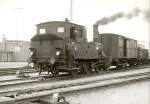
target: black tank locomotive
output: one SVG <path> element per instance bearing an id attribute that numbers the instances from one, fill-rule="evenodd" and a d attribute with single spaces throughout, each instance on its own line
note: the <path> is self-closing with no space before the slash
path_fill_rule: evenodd
<path id="1" fill-rule="evenodd" d="M 111 57 L 106 56 L 104 53 L 102 44 L 98 42 L 87 42 L 86 35 L 86 31 L 85 27 L 80 25 L 68 22 L 52 21 L 54 22 L 48 22 L 42 23 L 37 25 L 37 33 L 31 40 L 31 44 L 30 49 L 31 53 L 31 60 L 34 64 L 35 67 L 39 72 L 40 75 L 42 71 L 48 71 L 48 73 L 54 74 L 58 74 L 61 72 L 66 72 L 71 74 L 74 75 L 81 73 L 88 74 L 94 72 L 98 72 L 102 69 L 105 69 L 111 66 Z"/>

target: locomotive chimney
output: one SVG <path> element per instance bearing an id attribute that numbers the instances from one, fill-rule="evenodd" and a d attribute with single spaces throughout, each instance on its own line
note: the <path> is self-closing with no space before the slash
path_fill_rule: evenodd
<path id="1" fill-rule="evenodd" d="M 98 24 L 94 24 L 93 27 L 93 35 L 94 39 L 98 38 L 99 31 L 98 30 Z"/>
<path id="2" fill-rule="evenodd" d="M 93 35 L 94 41 L 97 41 L 98 43 L 99 36 L 99 32 L 98 27 L 100 24 L 100 20 L 98 20 L 93 26 Z"/>

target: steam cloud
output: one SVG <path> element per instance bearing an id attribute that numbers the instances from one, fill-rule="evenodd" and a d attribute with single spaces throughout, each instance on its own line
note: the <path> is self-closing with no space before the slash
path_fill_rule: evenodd
<path id="1" fill-rule="evenodd" d="M 126 14 L 122 12 L 120 12 L 109 17 L 104 17 L 95 23 L 95 25 L 100 25 L 98 24 L 103 25 L 107 25 L 109 23 L 114 22 L 118 19 L 124 18 L 128 19 L 132 19 L 134 17 L 140 16 L 138 15 L 141 13 L 144 15 L 145 19 L 149 21 L 150 17 L 150 15 L 149 11 L 143 11 L 141 10 L 137 7 L 132 10 L 134 11 L 130 11 L 132 12 Z"/>

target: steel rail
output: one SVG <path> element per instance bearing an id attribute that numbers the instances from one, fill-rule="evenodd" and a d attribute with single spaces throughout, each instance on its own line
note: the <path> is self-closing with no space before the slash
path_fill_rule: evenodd
<path id="1" fill-rule="evenodd" d="M 4 80 L 0 81 L 0 88 L 10 86 L 17 85 L 21 84 L 19 85 L 23 84 L 27 84 L 30 83 L 28 84 L 32 83 L 41 82 L 41 80 L 37 79 L 40 77 L 38 76 L 33 76 L 35 77 L 23 78 L 24 79 L 20 78 L 22 79 L 18 78 L 9 80 Z M 69 76 L 58 76 L 56 77 L 52 76 L 48 76 L 50 77 L 42 82 L 51 82 L 52 80 L 57 81 L 58 78 L 58 80 L 61 79 L 68 79 L 66 78 L 70 79 L 74 79 L 74 78 L 69 78 Z M 77 77 L 79 78 L 88 77 L 98 76 L 101 74 L 94 74 L 89 76 L 81 75 Z M 110 74 L 114 74 L 112 73 L 104 73 L 101 75 Z M 119 72 L 115 72 L 115 74 L 117 73 L 121 73 Z M 124 73 L 126 72 L 121 72 Z M 76 79 L 78 78 L 75 78 L 75 80 Z M 130 71 L 129 69 L 128 71 Z"/>
<path id="2" fill-rule="evenodd" d="M 65 92 L 79 90 L 90 88 L 97 87 L 102 86 L 100 87 L 116 84 L 125 83 L 137 80 L 141 80 L 143 79 L 150 78 L 150 72 L 147 72 L 143 73 L 135 74 L 131 75 L 123 76 L 116 77 L 100 80 L 101 79 L 93 81 L 92 80 L 90 81 L 84 81 L 73 83 L 72 82 L 65 84 L 67 85 L 61 86 L 63 85 L 59 86 L 60 85 L 55 86 L 55 88 L 53 88 L 53 89 L 49 87 L 51 89 L 45 88 L 47 89 L 39 90 L 37 92 L 37 90 L 30 93 L 24 93 L 19 95 L 15 98 L 4 97 L 0 97 L 0 104 L 7 104 L 5 103 L 10 104 L 15 103 L 21 101 L 31 101 L 44 96 L 48 96 L 54 93 L 55 92 Z"/>
<path id="3" fill-rule="evenodd" d="M 21 83 L 19 84 L 24 83 L 31 82 L 31 80 L 34 81 L 35 80 L 36 82 L 39 77 L 38 73 L 37 72 L 28 74 L 30 76 L 26 78 L 19 78 L 15 76 L 17 75 L 11 75 L 13 76 L 7 75 L 9 76 L 2 76 L 4 77 L 0 76 L 0 86 L 5 85 L 17 84 Z M 105 74 L 114 73 L 120 72 L 120 70 L 106 70 L 108 71 L 103 71 L 100 73 L 94 73 L 88 76 L 84 75 L 78 75 L 79 79 L 81 77 L 87 77 L 96 76 L 101 74 Z M 131 69 L 134 70 L 139 69 L 139 67 L 136 67 L 136 69 Z M 124 69 L 126 70 L 122 70 L 125 71 L 129 71 L 129 69 Z M 144 68 L 148 68 L 146 67 L 148 66 L 144 67 Z M 47 78 L 50 79 L 51 81 L 51 78 Z M 52 76 L 47 76 L 50 77 Z"/>
<path id="4" fill-rule="evenodd" d="M 31 81 L 31 82 L 24 83 L 11 85 L 12 86 L 0 86 L 0 96 L 5 95 L 9 96 L 17 93 L 26 93 L 44 90 L 49 89 L 53 89 L 72 84 L 73 86 L 73 84 L 77 85 L 75 84 L 89 83 L 97 81 L 100 81 L 112 79 L 120 77 L 126 77 L 135 76 L 143 74 L 150 74 L 150 70 L 149 69 L 145 70 L 145 72 L 142 71 L 144 70 L 132 71 L 132 73 L 127 72 L 121 73 L 117 73 L 109 74 L 98 76 L 89 77 L 73 79 L 67 80 L 69 79 L 65 80 L 62 80 L 58 82 L 57 81 L 59 80 L 51 80 L 39 81 L 37 80 L 34 82 Z"/>

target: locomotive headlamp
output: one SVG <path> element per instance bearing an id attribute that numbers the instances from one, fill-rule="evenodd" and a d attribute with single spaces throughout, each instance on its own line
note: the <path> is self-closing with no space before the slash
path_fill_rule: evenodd
<path id="1" fill-rule="evenodd" d="M 77 51 L 77 47 L 75 46 L 74 45 L 74 50 Z"/>
<path id="2" fill-rule="evenodd" d="M 34 48 L 30 48 L 30 55 L 33 56 L 35 52 L 35 49 Z"/>
<path id="3" fill-rule="evenodd" d="M 96 46 L 96 48 L 98 51 L 100 47 L 98 46 Z"/>
<path id="4" fill-rule="evenodd" d="M 56 56 L 59 56 L 61 52 L 60 51 L 56 51 Z"/>
<path id="5" fill-rule="evenodd" d="M 61 50 L 63 49 L 60 48 L 56 48 L 55 54 L 57 55 L 55 56 L 59 56 L 61 54 Z"/>
<path id="6" fill-rule="evenodd" d="M 32 50 L 30 53 L 31 57 L 34 53 Z"/>

